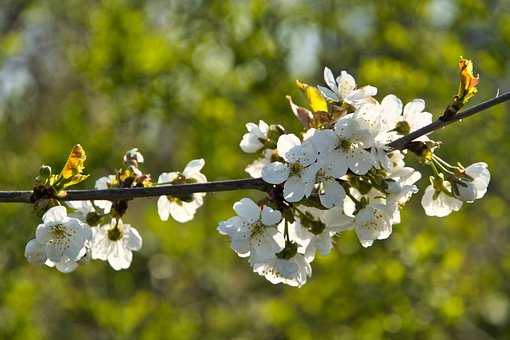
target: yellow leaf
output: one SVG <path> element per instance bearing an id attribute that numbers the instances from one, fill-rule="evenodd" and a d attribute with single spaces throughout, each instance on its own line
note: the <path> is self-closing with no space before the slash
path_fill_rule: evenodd
<path id="1" fill-rule="evenodd" d="M 475 77 L 473 74 L 473 65 L 472 61 L 464 58 L 460 57 L 459 63 L 460 77 L 460 81 L 458 95 L 460 101 L 464 104 L 477 93 L 477 86 L 479 82 L 479 74 Z"/>
<path id="2" fill-rule="evenodd" d="M 63 168 L 60 175 L 65 179 L 68 179 L 76 175 L 81 175 L 84 169 L 84 163 L 86 159 L 86 155 L 85 152 L 80 144 L 78 144 L 73 147 Z"/>
<path id="3" fill-rule="evenodd" d="M 318 88 L 309 85 L 296 80 L 297 86 L 302 90 L 306 97 L 313 112 L 328 112 L 328 107 L 326 99 L 322 95 Z"/>

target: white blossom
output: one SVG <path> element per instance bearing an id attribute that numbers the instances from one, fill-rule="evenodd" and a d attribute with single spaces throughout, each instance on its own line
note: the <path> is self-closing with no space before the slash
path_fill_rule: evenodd
<path id="1" fill-rule="evenodd" d="M 274 256 L 263 262 L 253 264 L 253 271 L 264 277 L 269 281 L 274 284 L 284 283 L 285 284 L 296 287 L 301 287 L 306 283 L 307 279 L 313 273 L 310 265 L 302 254 L 296 252 L 293 256 L 287 259 L 276 256 Z"/>
<path id="2" fill-rule="evenodd" d="M 301 217 L 297 218 L 295 222 L 288 225 L 289 236 L 290 240 L 298 244 L 298 252 L 302 254 L 308 262 L 312 262 L 317 251 L 324 256 L 329 254 L 333 246 L 333 237 L 345 227 L 345 223 L 338 223 L 341 219 L 331 219 L 332 223 L 328 223 L 331 215 L 341 212 L 341 208 L 328 209 L 327 211 L 309 207 L 300 207 L 300 210 L 307 214 L 306 218 Z"/>
<path id="3" fill-rule="evenodd" d="M 365 149 L 372 147 L 374 142 L 372 138 L 372 132 L 366 128 L 370 125 L 367 120 L 361 124 L 357 119 L 357 116 L 351 114 L 339 119 L 335 125 L 335 131 L 337 138 L 337 143 L 334 151 L 337 162 L 345 164 L 353 173 L 360 175 L 364 175 L 376 164 L 376 160 L 371 152 Z"/>
<path id="4" fill-rule="evenodd" d="M 483 162 L 479 162 L 473 164 L 464 169 L 466 175 L 470 176 L 473 179 L 470 181 L 461 179 L 462 183 L 457 185 L 457 188 L 459 192 L 456 196 L 459 200 L 469 202 L 482 198 L 485 194 L 487 190 L 488 185 L 490 181 L 490 173 L 487 164 Z"/>
<path id="5" fill-rule="evenodd" d="M 187 222 L 193 219 L 197 209 L 203 205 L 203 199 L 206 193 L 193 193 L 186 197 L 182 196 L 160 196 L 158 200 L 158 213 L 162 221 L 167 221 L 170 216 L 177 221 L 181 223 Z M 189 162 L 182 173 L 176 172 L 162 173 L 158 179 L 158 183 L 169 183 L 173 184 L 192 183 L 203 183 L 207 182 L 206 177 L 200 171 L 203 167 L 205 163 L 203 159 L 197 159 Z"/>
<path id="6" fill-rule="evenodd" d="M 292 202 L 298 202 L 304 197 L 308 197 L 311 193 L 314 187 L 315 181 L 315 176 L 318 169 L 316 162 L 318 154 L 313 144 L 305 141 L 302 145 L 298 137 L 292 134 L 280 135 L 277 145 L 278 154 L 285 160 L 285 163 L 279 162 L 273 162 L 265 166 L 262 170 L 262 178 L 267 182 L 271 184 L 280 184 L 285 182 L 283 192 L 285 200 Z"/>
<path id="7" fill-rule="evenodd" d="M 91 255 L 93 259 L 97 259 L 107 261 L 114 270 L 128 269 L 132 261 L 132 251 L 138 251 L 142 245 L 142 238 L 135 228 L 128 224 L 124 224 L 121 219 L 112 218 L 111 223 L 103 225 L 94 229 Z"/>
<path id="8" fill-rule="evenodd" d="M 335 79 L 331 70 L 327 66 L 324 69 L 324 79 L 328 87 L 328 88 L 318 85 L 318 88 L 325 97 L 332 101 L 337 102 L 342 101 L 357 106 L 364 102 L 369 98 L 377 94 L 377 88 L 368 85 L 357 89 L 355 78 L 345 71 L 341 71 L 340 76 Z"/>
<path id="9" fill-rule="evenodd" d="M 258 151 L 264 147 L 264 141 L 268 139 L 269 128 L 268 124 L 261 120 L 260 120 L 258 125 L 250 122 L 246 124 L 247 133 L 243 135 L 240 145 L 241 149 L 246 153 L 254 153 Z"/>
<path id="10" fill-rule="evenodd" d="M 59 271 L 63 273 L 69 273 L 75 270 L 79 265 L 88 261 L 90 257 L 90 242 L 86 240 L 86 245 L 81 251 L 79 255 L 79 260 L 72 260 L 65 256 L 62 257 L 60 261 L 55 263 L 47 258 L 46 253 L 46 249 L 45 245 L 37 241 L 37 239 L 33 239 L 26 244 L 25 251 L 25 256 L 30 264 L 40 265 L 44 264 L 50 267 L 55 267 Z"/>
<path id="11" fill-rule="evenodd" d="M 354 221 L 354 227 L 359 240 L 363 247 L 368 247 L 372 245 L 375 240 L 380 240 L 388 238 L 391 234 L 392 230 L 391 217 L 388 213 L 385 206 L 380 204 L 371 204 L 361 209 L 355 216 Z"/>
<path id="12" fill-rule="evenodd" d="M 391 137 L 388 141 L 397 139 L 402 135 L 406 135 L 432 123 L 432 113 L 424 112 L 425 106 L 425 101 L 422 99 L 414 99 L 408 103 L 402 108 L 402 103 L 400 99 L 393 95 L 387 95 L 381 103 L 384 113 L 384 132 L 388 133 Z M 425 136 L 420 136 L 414 140 L 425 141 L 430 140 Z"/>
<path id="13" fill-rule="evenodd" d="M 42 217 L 43 223 L 37 227 L 35 240 L 39 243 L 40 247 L 44 247 L 44 253 L 47 259 L 55 263 L 59 263 L 64 259 L 68 259 L 71 261 L 77 261 L 83 256 L 85 247 L 92 237 L 92 232 L 89 226 L 83 223 L 78 219 L 67 216 L 67 212 L 65 206 L 56 206 L 48 210 Z M 29 253 L 27 257 L 35 261 L 42 258 L 42 255 L 35 255 L 42 250 L 33 243 L 29 246 L 27 243 L 27 249 Z"/>
<path id="14" fill-rule="evenodd" d="M 226 221 L 219 223 L 218 230 L 221 234 L 230 236 L 232 249 L 241 257 L 246 257 L 250 256 L 250 263 L 258 263 L 266 260 L 272 257 L 283 249 L 285 242 L 283 236 L 276 227 L 283 217 L 280 212 L 267 206 L 260 207 L 249 198 L 245 198 L 235 203 L 233 207 L 238 216 L 233 217 Z"/>
<path id="15" fill-rule="evenodd" d="M 448 215 L 453 211 L 457 211 L 462 207 L 462 202 L 454 197 L 446 193 L 441 190 L 436 190 L 433 185 L 429 185 L 425 190 L 424 194 L 422 198 L 421 203 L 425 211 L 425 214 L 429 216 L 444 217 Z M 444 181 L 443 184 L 446 190 L 451 191 L 451 183 Z"/>

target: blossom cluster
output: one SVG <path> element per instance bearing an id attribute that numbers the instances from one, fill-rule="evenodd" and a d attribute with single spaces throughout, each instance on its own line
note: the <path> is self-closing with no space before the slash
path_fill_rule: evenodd
<path id="1" fill-rule="evenodd" d="M 94 260 L 107 261 L 114 270 L 126 269 L 130 267 L 134 251 L 140 250 L 142 246 L 142 238 L 138 230 L 129 224 L 124 223 L 122 219 L 127 209 L 127 201 L 118 201 L 112 202 L 104 200 L 84 201 L 67 201 L 63 205 L 55 199 L 43 205 L 42 223 L 37 226 L 35 238 L 28 242 L 25 249 L 25 256 L 31 264 L 44 264 L 65 273 L 73 272 L 79 265 Z M 160 174 L 157 185 L 152 183 L 150 175 L 139 169 L 144 160 L 142 155 L 136 148 L 128 151 L 124 156 L 124 167 L 114 174 L 99 178 L 94 185 L 98 190 L 114 188 L 145 187 L 186 183 L 202 183 L 207 181 L 206 177 L 200 172 L 205 163 L 203 159 L 191 160 L 183 171 Z M 187 196 L 161 196 L 158 201 L 158 213 L 163 221 L 167 221 L 170 215 L 178 222 L 185 222 L 192 219 L 196 211 L 203 203 L 204 194 L 200 193 Z M 75 147 L 68 160 L 70 173 L 79 174 L 81 179 L 86 177 L 81 174 L 85 155 L 81 147 Z M 61 181 L 62 176 L 53 178 L 49 167 L 44 166 L 38 179 L 43 189 L 48 183 L 51 189 L 55 189 L 55 183 Z"/>
<path id="2" fill-rule="evenodd" d="M 391 94 L 378 101 L 374 98 L 378 90 L 372 86 L 358 87 L 354 78 L 344 70 L 335 78 L 331 69 L 324 68 L 325 86 L 311 86 L 297 81 L 308 102 L 308 107 L 299 106 L 288 96 L 291 110 L 303 125 L 304 131 L 299 135 L 288 133 L 280 125 L 270 125 L 262 121 L 246 124 L 247 132 L 241 140 L 240 147 L 245 153 L 258 153 L 262 156 L 246 167 L 246 172 L 256 178 L 260 177 L 271 186 L 268 196 L 257 202 L 245 198 L 234 204 L 235 216 L 219 224 L 218 231 L 230 238 L 232 249 L 241 257 L 247 257 L 254 271 L 273 283 L 283 283 L 293 286 L 303 286 L 312 272 L 310 264 L 318 253 L 325 256 L 331 251 L 335 237 L 348 229 L 354 229 L 362 247 L 371 247 L 376 240 L 386 239 L 391 235 L 393 226 L 400 223 L 400 211 L 411 197 L 419 191 L 416 183 L 423 175 L 405 164 L 407 154 L 414 154 L 424 164 L 431 167 L 430 185 L 426 189 L 421 201 L 426 215 L 443 217 L 459 209 L 464 202 L 472 202 L 483 197 L 491 178 L 486 163 L 476 163 L 465 168 L 460 165 L 451 165 L 437 155 L 438 143 L 425 136 L 416 139 L 409 148 L 411 152 L 391 149 L 388 144 L 431 123 L 433 115 L 425 111 L 425 101 L 416 98 L 405 104 L 397 97 Z"/>
<path id="3" fill-rule="evenodd" d="M 480 162 L 464 167 L 459 163 L 452 165 L 438 155 L 439 143 L 422 133 L 401 150 L 391 147 L 392 143 L 432 123 L 433 115 L 426 111 L 424 99 L 414 99 L 404 104 L 396 95 L 388 94 L 379 101 L 375 98 L 378 91 L 374 86 L 358 86 L 353 76 L 343 70 L 337 78 L 327 66 L 324 70 L 325 85 L 313 86 L 297 81 L 298 88 L 303 92 L 308 104 L 302 107 L 287 95 L 291 111 L 304 127 L 299 134 L 287 132 L 283 126 L 263 122 L 246 124 L 247 132 L 242 136 L 240 147 L 246 153 L 260 155 L 244 169 L 252 178 L 261 178 L 265 183 L 266 195 L 256 201 L 246 197 L 232 205 L 236 215 L 218 224 L 217 231 L 230 239 L 231 247 L 238 256 L 248 259 L 253 271 L 275 284 L 281 283 L 299 287 L 305 284 L 312 273 L 311 264 L 318 254 L 324 256 L 330 253 L 337 237 L 348 230 L 354 230 L 362 247 L 369 248 L 377 240 L 387 239 L 392 234 L 393 226 L 401 222 L 401 209 L 419 191 L 416 184 L 424 175 L 406 163 L 409 154 L 430 170 L 429 181 L 421 200 L 426 215 L 443 217 L 484 196 L 491 180 L 487 164 Z M 50 166 L 42 166 L 33 191 L 34 207 L 43 220 L 36 230 L 35 238 L 26 244 L 25 255 L 29 262 L 53 267 L 62 272 L 70 272 L 92 259 L 107 261 L 114 270 L 130 268 L 133 252 L 142 249 L 142 238 L 137 229 L 122 221 L 129 205 L 127 200 L 64 201 L 65 189 L 88 178 L 83 172 L 86 155 L 79 144 L 73 149 L 62 171 L 53 175 Z M 142 154 L 135 148 L 127 152 L 123 158 L 124 166 L 113 174 L 97 179 L 95 187 L 99 189 L 205 184 L 208 180 L 201 171 L 205 163 L 203 159 L 191 160 L 182 172 L 163 172 L 155 183 L 139 166 L 145 162 Z M 171 218 L 181 223 L 191 221 L 203 203 L 205 194 L 196 190 L 159 197 L 157 204 L 158 214 L 163 222 Z M 461 58 L 459 91 L 440 119 L 452 117 L 476 92 L 479 77 L 472 74 L 472 62 Z"/>

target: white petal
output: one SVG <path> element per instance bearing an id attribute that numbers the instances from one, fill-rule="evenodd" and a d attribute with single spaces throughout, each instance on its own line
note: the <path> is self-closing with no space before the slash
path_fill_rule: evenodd
<path id="1" fill-rule="evenodd" d="M 270 160 L 263 158 L 259 158 L 254 161 L 247 166 L 246 165 L 245 172 L 246 172 L 253 178 L 261 178 L 262 176 L 262 170 L 266 165 L 270 164 Z"/>
<path id="2" fill-rule="evenodd" d="M 336 79 L 338 86 L 338 94 L 340 98 L 340 99 L 344 99 L 351 94 L 354 90 L 356 86 L 356 84 L 355 80 L 350 74 L 345 71 L 341 71 L 341 75 Z"/>
<path id="3" fill-rule="evenodd" d="M 307 198 L 308 197 L 310 196 L 315 186 L 316 175 L 319 169 L 319 165 L 315 163 L 303 169 L 300 174 L 301 179 L 304 185 L 304 194 Z"/>
<path id="4" fill-rule="evenodd" d="M 177 172 L 164 172 L 163 174 L 162 172 L 158 178 L 158 183 L 169 183 L 175 180 L 179 175 L 179 173 Z"/>
<path id="5" fill-rule="evenodd" d="M 204 167 L 205 163 L 204 159 L 196 159 L 191 161 L 186 165 L 186 166 L 183 172 L 183 175 L 188 178 L 200 172 L 200 170 Z"/>
<path id="6" fill-rule="evenodd" d="M 107 260 L 108 256 L 111 251 L 111 248 L 113 248 L 113 242 L 108 239 L 107 229 L 106 225 L 98 228 L 94 228 L 92 248 L 91 255 L 93 260 L 94 259 Z"/>
<path id="7" fill-rule="evenodd" d="M 54 224 L 62 222 L 67 216 L 67 212 L 65 206 L 56 206 L 51 208 L 43 215 L 42 219 L 45 224 Z"/>
<path id="8" fill-rule="evenodd" d="M 334 76 L 331 70 L 327 67 L 325 67 L 324 70 L 323 75 L 324 73 L 324 79 L 327 85 L 332 91 L 337 92 L 338 89 L 337 86 Z"/>
<path id="9" fill-rule="evenodd" d="M 269 130 L 269 125 L 265 122 L 263 120 L 259 120 L 259 126 L 258 124 L 259 129 L 262 134 L 262 137 L 267 137 Z"/>
<path id="10" fill-rule="evenodd" d="M 335 124 L 335 132 L 340 139 L 350 139 L 352 136 L 353 127 L 354 123 L 353 115 L 351 114 L 347 114 L 349 115 L 344 116 L 337 120 Z"/>
<path id="11" fill-rule="evenodd" d="M 95 183 L 95 188 L 101 190 L 108 189 L 109 187 L 109 185 L 115 177 L 114 175 L 109 175 L 111 176 L 105 176 L 98 179 Z"/>
<path id="12" fill-rule="evenodd" d="M 261 213 L 261 220 L 264 225 L 269 226 L 278 224 L 281 221 L 282 217 L 281 212 L 277 210 L 272 209 L 271 207 L 265 206 L 264 206 Z"/>
<path id="13" fill-rule="evenodd" d="M 75 261 L 68 259 L 63 259 L 63 260 L 55 264 L 56 269 L 62 273 L 68 273 L 72 272 L 78 267 L 78 263 Z"/>
<path id="14" fill-rule="evenodd" d="M 399 98 L 391 94 L 384 97 L 381 103 L 383 110 L 383 114 L 382 118 L 383 122 L 382 127 L 387 130 L 393 129 L 398 121 L 402 120 L 402 106 L 403 106 L 402 102 Z"/>
<path id="15" fill-rule="evenodd" d="M 327 153 L 335 149 L 337 145 L 338 141 L 336 134 L 333 130 L 325 129 L 327 130 L 321 130 L 309 129 L 313 131 L 311 135 L 305 142 L 311 142 L 314 146 L 316 151 L 322 154 Z"/>
<path id="16" fill-rule="evenodd" d="M 303 197 L 305 193 L 305 185 L 300 177 L 296 175 L 291 175 L 285 183 L 283 193 L 285 201 L 286 200 L 289 202 L 296 202 L 300 201 Z"/>
<path id="17" fill-rule="evenodd" d="M 319 193 L 319 197 L 321 202 L 324 207 L 328 208 L 328 209 L 338 205 L 343 204 L 343 200 L 345 199 L 346 194 L 344 189 L 337 181 L 333 180 L 327 180 L 323 182 L 323 190 Z"/>
<path id="18" fill-rule="evenodd" d="M 254 153 L 260 150 L 264 146 L 257 136 L 251 133 L 248 133 L 244 134 L 240 143 L 241 144 L 239 144 L 243 152 L 248 153 Z"/>
<path id="19" fill-rule="evenodd" d="M 94 205 L 101 209 L 106 214 L 110 213 L 112 205 L 112 202 L 104 200 L 96 200 L 95 202 L 94 200 Z"/>
<path id="20" fill-rule="evenodd" d="M 287 180 L 290 173 L 290 169 L 289 169 L 288 165 L 280 162 L 273 162 L 263 167 L 262 172 L 262 177 L 265 182 L 272 184 L 280 184 Z"/>
<path id="21" fill-rule="evenodd" d="M 247 220 L 248 222 L 253 223 L 260 219 L 261 209 L 254 201 L 249 198 L 244 198 L 237 202 L 233 204 L 233 208 L 236 213 L 241 217 Z"/>
<path id="22" fill-rule="evenodd" d="M 355 174 L 362 175 L 366 174 L 375 164 L 375 160 L 372 154 L 360 147 L 356 147 L 358 148 L 353 148 L 346 154 L 349 167 Z"/>
<path id="23" fill-rule="evenodd" d="M 344 214 L 342 206 L 338 206 L 327 210 L 324 216 L 324 222 L 329 230 L 336 233 L 341 232 L 345 230 L 351 229 L 353 226 L 354 219 L 351 217 Z"/>
<path id="24" fill-rule="evenodd" d="M 113 251 L 108 255 L 108 261 L 111 266 L 114 270 L 118 270 L 125 269 L 129 268 L 132 261 L 132 252 L 122 246 L 121 242 L 116 241 L 114 245 Z"/>
<path id="25" fill-rule="evenodd" d="M 338 95 L 334 92 L 328 88 L 324 87 L 320 85 L 317 85 L 317 87 L 321 93 L 325 98 L 335 102 L 338 102 L 339 100 Z"/>
<path id="26" fill-rule="evenodd" d="M 237 253 L 239 257 L 246 257 L 250 256 L 251 252 L 250 253 L 251 248 L 250 247 L 250 241 L 247 239 L 234 239 L 234 237 L 231 241 L 231 247 L 233 251 Z"/>
<path id="27" fill-rule="evenodd" d="M 307 166 L 313 163 L 317 160 L 318 153 L 314 146 L 312 142 L 308 141 L 300 145 L 296 146 L 289 150 L 286 154 L 285 160 L 290 163 L 298 163 L 303 166 Z"/>
<path id="28" fill-rule="evenodd" d="M 64 254 L 65 249 L 63 244 L 60 242 L 56 243 L 47 243 L 45 247 L 47 256 L 49 260 L 56 263 L 60 262 Z"/>
<path id="29" fill-rule="evenodd" d="M 141 249 L 142 245 L 142 238 L 138 231 L 134 228 L 129 225 L 125 225 L 126 231 L 124 236 L 127 240 L 126 247 L 131 250 L 133 251 L 137 251 Z"/>
<path id="30" fill-rule="evenodd" d="M 277 144 L 277 150 L 279 155 L 285 159 L 286 159 L 286 155 L 288 151 L 292 149 L 294 147 L 301 144 L 300 140 L 296 135 L 292 134 L 284 134 L 279 137 Z"/>
<path id="31" fill-rule="evenodd" d="M 39 224 L 36 230 L 36 238 L 39 243 L 44 244 L 51 240 L 52 236 L 51 233 L 52 227 L 47 226 L 43 224 Z"/>
<path id="32" fill-rule="evenodd" d="M 159 216 L 162 221 L 167 221 L 169 217 L 170 211 L 170 202 L 167 197 L 168 196 L 160 196 L 157 202 L 158 212 Z"/>
<path id="33" fill-rule="evenodd" d="M 453 211 L 458 211 L 462 205 L 462 201 L 458 200 L 443 193 L 438 194 L 436 199 L 434 199 L 435 190 L 430 184 L 425 190 L 424 194 L 422 198 L 421 203 L 425 211 L 426 215 L 431 216 L 443 217 L 449 215 Z"/>
<path id="34" fill-rule="evenodd" d="M 407 121 L 407 118 L 419 113 L 423 111 L 425 107 L 425 101 L 422 99 L 414 99 L 405 105 L 403 111 L 404 115 L 405 116 Z"/>
<path id="35" fill-rule="evenodd" d="M 480 162 L 469 165 L 466 169 L 465 168 L 466 173 L 473 178 L 481 180 L 484 183 L 488 185 L 490 181 L 490 173 L 488 169 L 488 165 L 484 162 Z"/>
<path id="36" fill-rule="evenodd" d="M 347 173 L 348 166 L 346 158 L 344 152 L 339 152 L 335 150 L 335 151 L 330 152 L 320 156 L 323 157 L 319 159 L 319 168 L 323 170 L 325 175 L 330 176 L 334 178 L 339 178 L 343 176 Z"/>
<path id="37" fill-rule="evenodd" d="M 45 248 L 45 246 L 37 241 L 36 239 L 32 239 L 32 240 L 28 242 L 25 248 L 25 256 L 28 261 L 29 262 L 33 264 L 43 264 L 46 262 L 47 258 Z"/>
<path id="38" fill-rule="evenodd" d="M 412 132 L 432 123 L 432 114 L 427 112 L 420 112 L 415 114 L 411 117 L 406 117 L 405 120 L 409 123 L 411 132 Z"/>
<path id="39" fill-rule="evenodd" d="M 250 256 L 250 263 L 258 263 L 267 261 L 274 257 L 276 253 L 280 252 L 283 249 L 285 241 L 283 239 L 283 235 L 277 231 L 277 229 L 273 227 L 269 227 L 264 230 L 264 232 L 254 235 L 250 242 L 251 249 Z"/>
<path id="40" fill-rule="evenodd" d="M 179 202 L 170 202 L 170 214 L 174 220 L 181 223 L 185 223 L 192 220 L 196 211 L 196 210 L 193 205 L 185 204 L 188 202 L 177 201 Z"/>

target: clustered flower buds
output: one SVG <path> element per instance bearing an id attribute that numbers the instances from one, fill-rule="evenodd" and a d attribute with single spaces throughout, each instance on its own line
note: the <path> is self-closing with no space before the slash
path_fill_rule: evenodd
<path id="1" fill-rule="evenodd" d="M 332 250 L 334 238 L 345 230 L 354 229 L 362 247 L 371 247 L 376 240 L 383 240 L 391 235 L 393 225 L 400 223 L 400 211 L 418 188 L 415 184 L 422 176 L 420 172 L 405 165 L 405 159 L 409 152 L 390 149 L 386 144 L 432 123 L 432 114 L 425 111 L 425 102 L 421 99 L 415 99 L 404 105 L 396 95 L 387 95 L 380 102 L 375 99 L 378 90 L 372 86 L 358 87 L 354 78 L 344 70 L 336 79 L 329 68 L 324 68 L 324 79 L 327 86 L 311 86 L 298 81 L 297 85 L 303 92 L 308 102 L 308 107 L 299 106 L 288 96 L 291 110 L 305 128 L 300 135 L 287 133 L 282 129 L 276 140 L 269 141 L 267 132 L 274 126 L 261 121 L 257 124 L 249 123 L 240 145 L 243 151 L 250 153 L 258 152 L 261 156 L 245 169 L 252 177 L 259 177 L 272 186 L 267 197 L 256 203 L 247 197 L 233 205 L 237 216 L 219 224 L 218 231 L 230 237 L 232 249 L 241 257 L 248 257 L 253 270 L 273 283 L 283 283 L 293 286 L 303 286 L 312 272 L 310 264 L 318 252 L 325 256 Z M 451 165 L 436 154 L 439 144 L 425 136 L 416 139 L 409 148 L 421 161 L 432 168 L 431 184 L 425 191 L 421 202 L 428 216 L 445 216 L 461 207 L 463 202 L 471 202 L 484 196 L 491 177 L 485 163 L 477 163 L 464 168 L 460 165 Z M 473 76 L 469 84 L 465 84 L 472 95 L 476 82 Z M 466 79 L 472 74 L 472 65 L 462 72 Z"/>
<path id="2" fill-rule="evenodd" d="M 325 86 L 312 86 L 297 80 L 297 85 L 309 103 L 305 107 L 297 104 L 288 96 L 291 111 L 304 127 L 300 134 L 289 133 L 281 126 L 263 122 L 246 124 L 247 132 L 241 137 L 240 148 L 247 153 L 260 155 L 244 169 L 254 178 L 262 178 L 267 185 L 267 195 L 257 201 L 245 197 L 234 204 L 235 217 L 219 223 L 217 230 L 230 238 L 231 247 L 238 256 L 248 259 L 253 271 L 275 284 L 282 283 L 299 287 L 305 284 L 312 273 L 311 263 L 318 254 L 325 256 L 332 250 L 335 238 L 347 230 L 354 230 L 362 247 L 371 247 L 375 241 L 389 238 L 395 225 L 401 222 L 400 211 L 418 190 L 416 183 L 423 174 L 405 164 L 405 157 L 415 155 L 420 162 L 431 169 L 430 182 L 421 200 L 426 215 L 442 217 L 460 209 L 464 202 L 473 202 L 484 196 L 491 179 L 487 164 L 480 162 L 464 168 L 460 163 L 453 165 L 438 156 L 439 143 L 424 135 L 407 144 L 405 150 L 392 149 L 389 144 L 408 134 L 432 123 L 432 114 L 426 112 L 424 99 L 414 99 L 405 104 L 395 95 L 387 95 L 380 101 L 376 100 L 377 89 L 372 86 L 358 86 L 353 76 L 343 70 L 337 78 L 327 66 L 324 70 Z M 66 194 L 65 189 L 86 179 L 84 172 L 85 151 L 77 144 L 71 153 L 62 171 L 55 176 L 49 166 L 41 167 L 32 198 L 43 222 L 36 228 L 36 237 L 26 245 L 25 255 L 29 262 L 55 267 L 62 272 L 69 272 L 92 259 L 107 261 L 114 270 L 129 269 L 134 251 L 142 248 L 142 238 L 138 230 L 122 221 L 128 207 L 128 200 L 106 201 L 102 200 L 61 202 Z M 182 172 L 163 172 L 154 184 L 150 175 L 140 169 L 145 159 L 136 147 L 123 155 L 124 166 L 113 174 L 97 179 L 96 189 L 184 185 L 206 183 L 207 179 L 201 172 L 205 163 L 203 159 L 190 160 Z M 163 222 L 171 218 L 182 223 L 192 220 L 198 208 L 202 206 L 205 193 L 194 192 L 160 196 L 157 203 L 158 213 Z M 459 92 L 440 119 L 454 115 L 476 92 L 478 77 L 473 76 L 473 66 L 469 60 L 461 59 Z"/>

